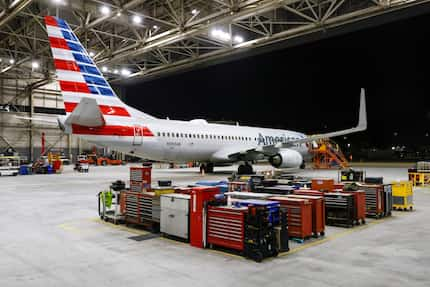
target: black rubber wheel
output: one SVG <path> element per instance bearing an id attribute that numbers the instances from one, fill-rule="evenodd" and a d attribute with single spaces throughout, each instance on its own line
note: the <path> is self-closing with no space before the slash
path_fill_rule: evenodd
<path id="1" fill-rule="evenodd" d="M 253 257 L 255 258 L 253 258 L 257 263 L 261 263 L 263 260 L 263 254 L 259 251 L 255 252 L 255 253 Z"/>
<path id="2" fill-rule="evenodd" d="M 205 172 L 208 173 L 214 173 L 214 164 L 212 163 L 208 163 L 206 164 L 206 168 Z"/>
<path id="3" fill-rule="evenodd" d="M 242 175 L 246 174 L 246 166 L 244 165 L 239 165 L 238 170 L 238 175 Z"/>

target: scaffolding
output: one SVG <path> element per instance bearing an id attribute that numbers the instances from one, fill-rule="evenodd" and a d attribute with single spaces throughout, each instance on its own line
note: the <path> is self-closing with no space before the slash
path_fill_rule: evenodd
<path id="1" fill-rule="evenodd" d="M 338 144 L 333 141 L 328 139 L 324 139 L 317 142 L 310 146 L 310 152 L 312 155 L 313 169 L 341 169 L 348 168 L 349 164 L 346 158 L 340 148 Z"/>

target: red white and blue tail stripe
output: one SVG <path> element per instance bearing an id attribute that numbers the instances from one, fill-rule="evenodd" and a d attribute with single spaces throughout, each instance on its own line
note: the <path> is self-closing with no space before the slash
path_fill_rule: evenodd
<path id="1" fill-rule="evenodd" d="M 101 112 L 108 117 L 130 117 L 130 114 L 125 104 L 118 98 L 113 90 L 69 26 L 64 20 L 51 16 L 45 16 L 45 22 L 52 52 L 58 80 L 61 91 L 64 98 L 65 109 L 67 114 L 71 114 L 83 97 L 95 98 Z"/>

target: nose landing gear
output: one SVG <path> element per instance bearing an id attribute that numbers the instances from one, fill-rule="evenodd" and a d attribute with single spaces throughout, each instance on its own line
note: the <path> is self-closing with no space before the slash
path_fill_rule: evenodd
<path id="1" fill-rule="evenodd" d="M 252 174 L 254 173 L 252 165 L 247 162 L 243 163 L 245 164 L 240 164 L 238 168 L 238 175 L 247 175 Z"/>

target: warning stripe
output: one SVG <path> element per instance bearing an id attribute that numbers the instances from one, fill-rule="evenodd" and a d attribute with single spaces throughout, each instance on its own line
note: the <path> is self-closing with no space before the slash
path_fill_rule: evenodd
<path id="1" fill-rule="evenodd" d="M 130 115 L 127 110 L 123 107 L 106 105 L 99 105 L 100 111 L 101 111 L 103 115 L 113 116 L 117 116 L 130 117 Z M 79 103 L 65 102 L 65 109 L 67 113 L 71 113 L 75 109 L 78 104 Z"/>
<path id="2" fill-rule="evenodd" d="M 67 81 L 61 81 L 62 80 L 59 81 L 61 90 L 67 92 L 77 92 L 89 94 L 91 93 L 86 83 L 73 82 Z"/>
<path id="3" fill-rule="evenodd" d="M 72 61 L 57 59 L 54 60 L 54 61 L 56 69 L 61 70 L 65 70 L 69 71 L 80 72 L 80 69 L 76 62 Z"/>
<path id="4" fill-rule="evenodd" d="M 50 16 L 45 16 L 45 24 L 51 26 L 58 27 L 58 24 L 56 19 L 54 18 L 56 17 Z"/>
<path id="5" fill-rule="evenodd" d="M 135 127 L 129 126 L 122 126 L 116 125 L 97 127 L 88 127 L 77 125 L 72 125 L 73 134 L 88 135 L 114 136 L 133 136 L 141 134 L 145 137 L 150 137 L 154 136 L 152 132 L 146 127 L 137 128 L 137 131 Z"/>
<path id="6" fill-rule="evenodd" d="M 66 40 L 61 38 L 51 37 L 49 37 L 50 44 L 52 48 L 56 48 L 61 49 L 70 50 L 69 46 L 68 45 Z"/>

